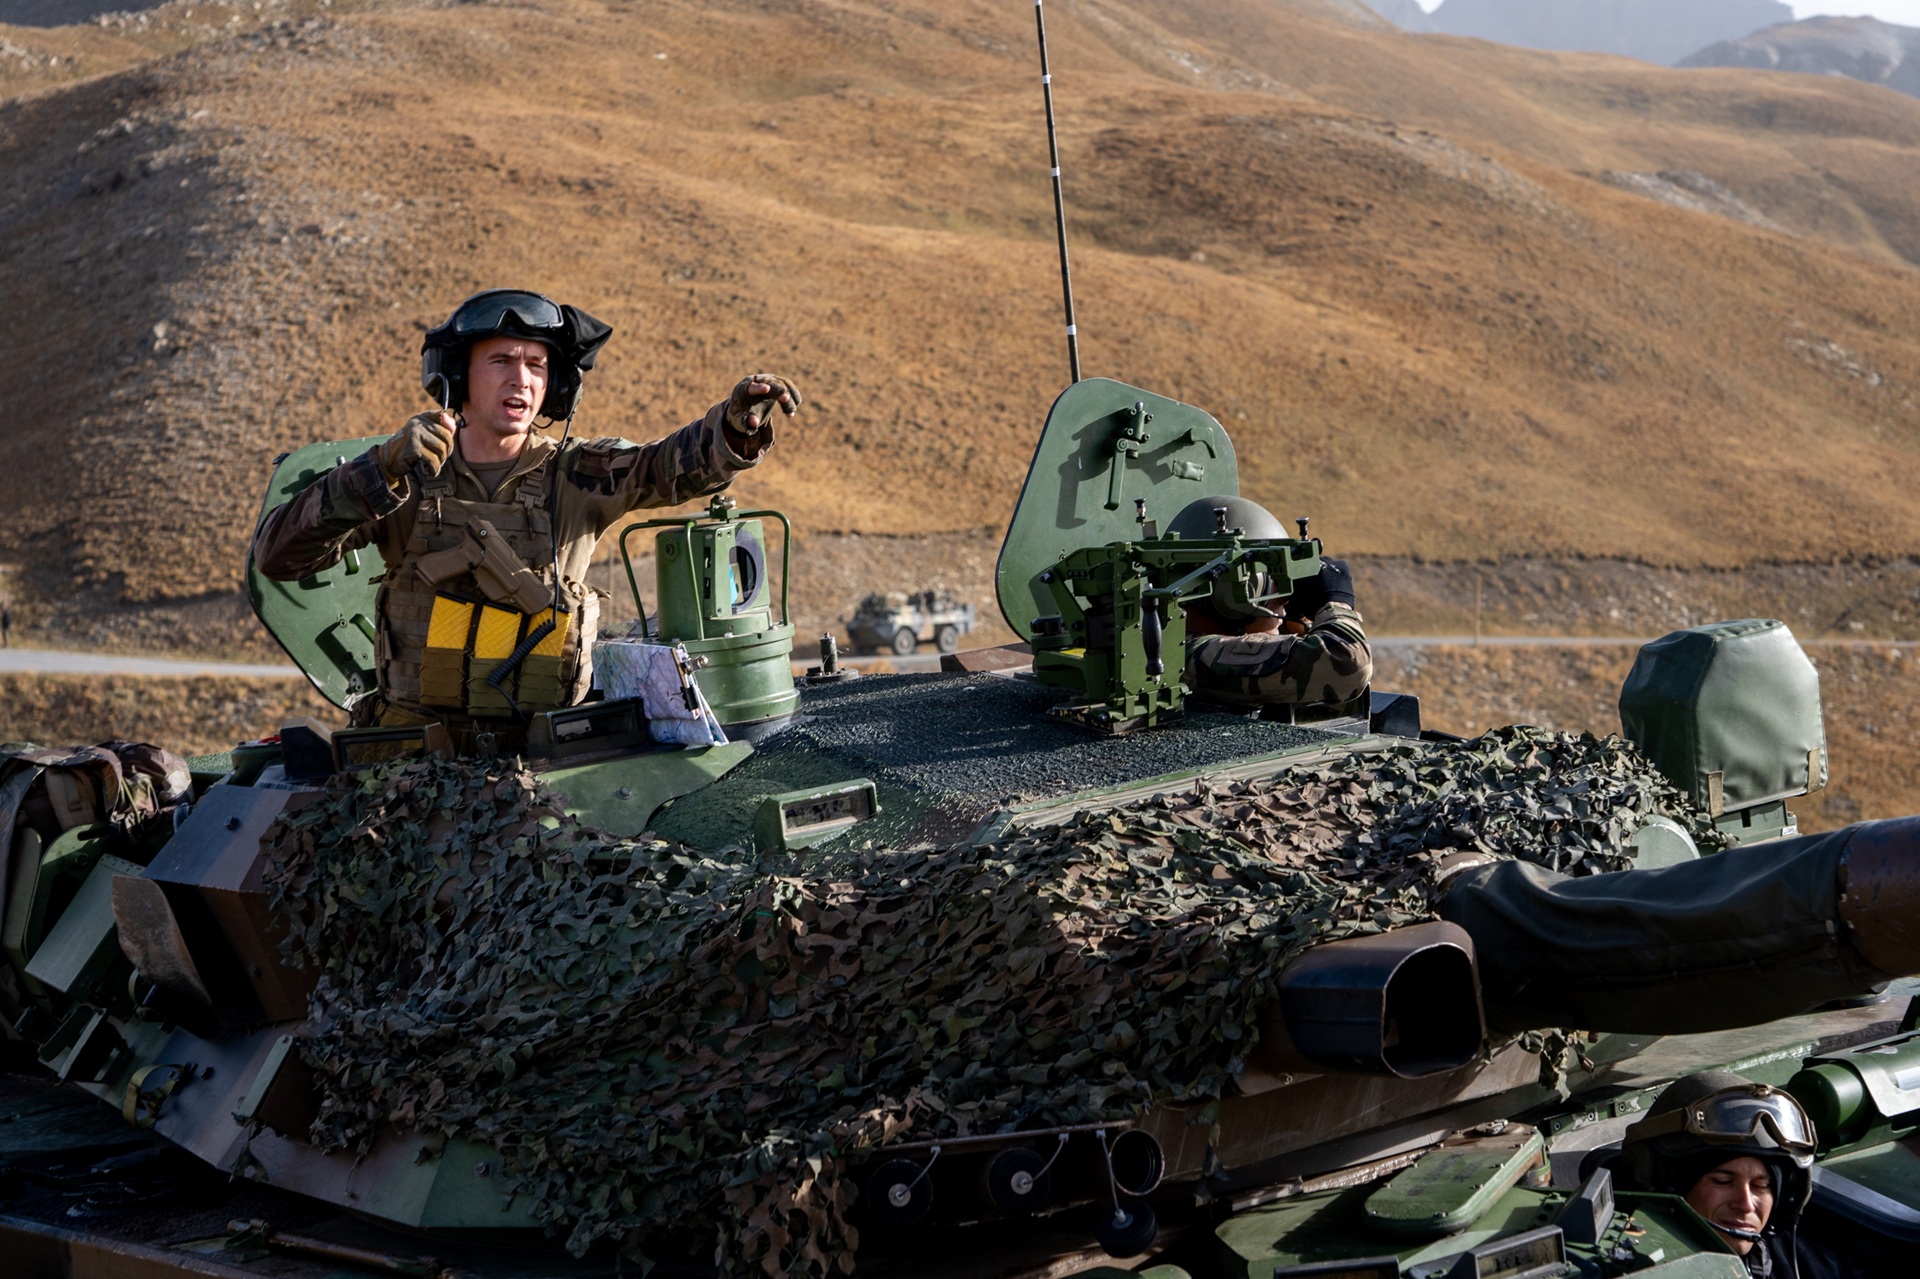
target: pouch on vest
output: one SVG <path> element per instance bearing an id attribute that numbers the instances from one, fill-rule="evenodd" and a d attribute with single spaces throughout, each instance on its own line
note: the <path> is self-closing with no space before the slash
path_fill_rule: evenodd
<path id="1" fill-rule="evenodd" d="M 488 684 L 488 677 L 498 665 L 509 657 L 519 641 L 525 614 L 491 604 L 479 606 L 479 617 L 474 633 L 471 662 L 466 683 L 466 702 L 468 714 L 477 717 L 512 717 L 515 710 L 505 694 L 514 691 L 511 681 L 503 682 L 504 693 Z"/>
<path id="2" fill-rule="evenodd" d="M 506 538 L 487 519 L 474 519 L 466 524 L 459 546 L 422 556 L 416 562 L 417 571 L 435 587 L 462 573 L 470 572 L 478 588 L 492 602 L 510 606 L 527 615 L 553 606 L 553 592 L 513 549 Z"/>
<path id="3" fill-rule="evenodd" d="M 573 620 L 572 613 L 557 613 L 549 609 L 528 618 L 525 633 L 529 635 L 547 621 L 553 621 L 554 629 L 529 652 L 519 666 L 517 699 L 526 707 L 543 709 L 561 707 L 571 704 L 571 680 L 563 685 L 563 666 L 569 627 Z"/>
<path id="4" fill-rule="evenodd" d="M 421 663 L 421 704 L 439 708 L 462 709 L 466 705 L 467 658 L 480 608 L 476 602 L 445 594 L 439 594 L 434 597 L 427 640 Z"/>

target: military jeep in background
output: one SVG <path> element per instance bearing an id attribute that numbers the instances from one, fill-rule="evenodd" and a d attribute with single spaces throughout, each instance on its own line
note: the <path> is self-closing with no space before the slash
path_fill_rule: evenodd
<path id="1" fill-rule="evenodd" d="M 910 594 L 902 592 L 873 593 L 862 598 L 852 618 L 844 620 L 855 652 L 872 653 L 888 650 L 901 656 L 912 654 L 920 644 L 932 642 L 941 654 L 957 650 L 960 637 L 975 627 L 975 608 L 943 590 L 925 590 Z"/>

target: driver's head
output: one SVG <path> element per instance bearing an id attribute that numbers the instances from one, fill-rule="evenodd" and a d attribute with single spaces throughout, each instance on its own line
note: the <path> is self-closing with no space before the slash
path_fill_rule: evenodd
<path id="1" fill-rule="evenodd" d="M 1701 1174 L 1684 1194 L 1685 1202 L 1724 1235 L 1736 1252 L 1745 1255 L 1757 1241 L 1746 1236 L 1759 1236 L 1770 1223 L 1780 1180 L 1779 1170 L 1769 1162 L 1754 1156 L 1744 1155 L 1720 1162 Z"/>
<path id="2" fill-rule="evenodd" d="M 1740 1253 L 1747 1254 L 1767 1228 L 1792 1225 L 1810 1195 L 1815 1136 L 1811 1121 L 1792 1095 L 1730 1072 L 1714 1071 L 1687 1076 L 1666 1087 L 1642 1119 L 1628 1129 L 1614 1170 L 1623 1182 L 1635 1188 L 1681 1196 Z"/>

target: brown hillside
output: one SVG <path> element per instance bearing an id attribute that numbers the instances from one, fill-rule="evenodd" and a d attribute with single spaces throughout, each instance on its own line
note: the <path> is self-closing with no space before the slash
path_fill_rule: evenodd
<path id="1" fill-rule="evenodd" d="M 424 402 L 414 383 L 418 334 L 471 289 L 521 281 L 582 303 L 617 326 L 579 424 L 586 433 L 657 434 L 701 410 L 741 373 L 762 364 L 792 372 L 810 393 L 804 423 L 743 490 L 814 529 L 939 533 L 1003 522 L 1041 417 L 1064 378 L 1029 5 L 1001 0 L 574 0 L 455 4 L 426 0 L 286 0 L 257 7 L 176 1 L 149 13 L 71 29 L 0 29 L 1 341 L 31 366 L 0 439 L 0 552 L 45 600 L 87 586 L 133 602 L 230 597 L 269 459 L 292 444 L 389 430 Z M 1050 7 L 1088 367 L 1203 404 L 1235 433 L 1250 494 L 1317 520 L 1343 550 L 1428 559 L 1605 557 L 1681 566 L 1902 556 L 1920 547 L 1920 341 L 1920 103 L 1856 83 L 1742 72 L 1688 71 L 1401 34 L 1313 0 L 1058 0 Z"/>

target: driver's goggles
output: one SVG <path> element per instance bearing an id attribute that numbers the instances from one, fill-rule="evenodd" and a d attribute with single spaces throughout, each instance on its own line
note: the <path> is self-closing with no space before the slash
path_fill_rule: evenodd
<path id="1" fill-rule="evenodd" d="M 1788 1093 L 1767 1085 L 1735 1085 L 1683 1106 L 1679 1111 L 1641 1121 L 1639 1136 L 1650 1137 L 1681 1130 L 1708 1143 L 1729 1144 L 1751 1142 L 1763 1131 L 1776 1147 L 1794 1155 L 1812 1154 L 1816 1141 L 1812 1123 L 1797 1100 Z"/>
<path id="2" fill-rule="evenodd" d="M 538 294 L 516 291 L 503 291 L 472 298 L 460 307 L 451 320 L 451 328 L 456 337 L 497 334 L 510 316 L 523 328 L 534 332 L 555 331 L 564 328 L 565 322 L 558 306 L 549 299 Z"/>

